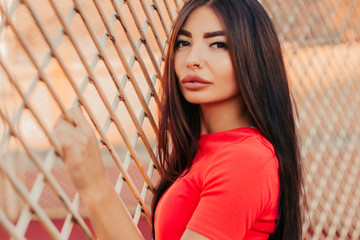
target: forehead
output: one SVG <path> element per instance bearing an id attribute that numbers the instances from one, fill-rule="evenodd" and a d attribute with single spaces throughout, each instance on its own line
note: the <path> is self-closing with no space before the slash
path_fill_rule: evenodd
<path id="1" fill-rule="evenodd" d="M 201 34 L 205 32 L 224 30 L 224 29 L 219 19 L 213 10 L 209 7 L 205 6 L 201 6 L 193 10 L 189 15 L 182 27 L 182 29 L 186 30 L 192 33 L 193 34 Z"/>

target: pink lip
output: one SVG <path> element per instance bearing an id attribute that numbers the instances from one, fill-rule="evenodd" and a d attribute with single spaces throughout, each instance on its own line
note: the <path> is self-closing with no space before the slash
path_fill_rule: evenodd
<path id="1" fill-rule="evenodd" d="M 212 83 L 198 76 L 194 75 L 189 75 L 187 76 L 181 80 L 181 82 L 184 88 L 191 90 L 198 90 L 208 86 L 208 85 L 212 84 Z"/>

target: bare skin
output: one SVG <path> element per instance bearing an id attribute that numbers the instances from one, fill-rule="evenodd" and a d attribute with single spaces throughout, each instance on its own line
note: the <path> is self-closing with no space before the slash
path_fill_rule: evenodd
<path id="1" fill-rule="evenodd" d="M 202 121 L 201 126 L 201 133 L 211 133 L 243 127 L 250 126 L 247 112 L 244 109 L 238 84 L 227 45 L 227 40 L 225 36 L 225 31 L 215 13 L 209 7 L 201 7 L 194 10 L 189 16 L 179 34 L 177 41 L 177 49 L 175 55 L 175 71 L 178 77 L 181 91 L 187 101 L 196 104 L 200 104 Z M 190 76 L 195 76 L 205 80 L 209 83 L 203 87 L 194 89 L 183 83 L 184 79 Z"/>
<path id="2" fill-rule="evenodd" d="M 60 118 L 55 125 L 54 133 L 61 145 L 65 154 L 65 164 L 70 174 L 73 183 L 85 205 L 96 234 L 99 239 L 143 239 L 143 237 L 131 218 L 123 202 L 118 196 L 106 175 L 104 166 L 101 159 L 100 150 L 93 130 L 82 114 L 80 108 L 74 108 L 70 110 L 69 114 L 73 119 L 77 126 L 76 127 L 64 119 Z"/>
<path id="3" fill-rule="evenodd" d="M 227 42 L 224 36 L 218 36 L 214 39 L 205 38 L 204 33 L 223 30 L 219 20 L 211 9 L 204 7 L 200 7 L 191 13 L 183 28 L 192 35 L 182 39 L 192 43 L 176 53 L 175 64 L 175 70 L 180 80 L 187 74 L 196 74 L 212 82 L 211 86 L 195 92 L 182 89 L 182 93 L 189 102 L 201 104 L 202 118 L 201 127 L 203 133 L 212 133 L 251 125 L 247 116 L 243 111 L 243 107 L 234 75 L 229 53 L 215 42 Z M 65 162 L 75 187 L 79 193 L 85 205 L 98 239 L 144 239 L 139 230 L 133 222 L 124 204 L 115 191 L 106 174 L 101 158 L 100 150 L 93 130 L 82 114 L 80 108 L 72 108 L 69 113 L 76 124 L 76 128 L 64 118 L 59 119 L 54 128 L 54 134 L 60 143 L 65 154 Z M 204 240 L 208 238 L 194 231 L 186 229 L 181 240 Z M 225 65 L 221 66 L 222 72 L 217 69 L 219 56 Z"/>

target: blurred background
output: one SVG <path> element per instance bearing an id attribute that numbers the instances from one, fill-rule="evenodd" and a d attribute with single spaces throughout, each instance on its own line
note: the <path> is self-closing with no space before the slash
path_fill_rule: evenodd
<path id="1" fill-rule="evenodd" d="M 155 151 L 155 142 L 157 131 L 158 82 L 161 75 L 164 48 L 173 21 L 183 2 L 179 0 L 132 0 L 122 1 L 76 0 L 72 1 L 36 0 L 0 0 L 0 239 L 80 239 L 93 238 L 93 234 L 84 209 L 74 189 L 61 159 L 55 154 L 57 147 L 51 135 L 51 129 L 61 113 L 81 101 L 86 117 L 93 123 L 101 148 L 108 175 L 143 233 L 151 240 L 149 214 L 152 191 L 158 180 Z M 261 0 L 274 22 L 283 46 L 288 76 L 297 105 L 299 118 L 298 125 L 301 141 L 301 152 L 306 170 L 306 187 L 308 207 L 304 224 L 304 239 L 360 239 L 360 140 L 360 0 Z"/>

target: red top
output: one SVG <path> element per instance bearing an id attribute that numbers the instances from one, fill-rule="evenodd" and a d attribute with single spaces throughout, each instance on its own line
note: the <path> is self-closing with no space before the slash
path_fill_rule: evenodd
<path id="1" fill-rule="evenodd" d="M 177 179 L 161 198 L 157 206 L 155 214 L 155 226 L 156 240 L 180 239 L 186 228 L 190 229 L 212 239 L 227 239 L 231 240 L 238 239 L 268 239 L 269 235 L 275 228 L 275 222 L 278 217 L 277 206 L 279 192 L 278 163 L 273 147 L 260 133 L 256 128 L 245 127 L 211 134 L 204 134 L 200 136 L 198 151 L 194 159 L 191 170 L 184 176 Z"/>

